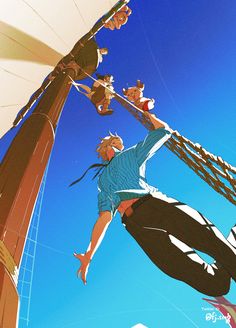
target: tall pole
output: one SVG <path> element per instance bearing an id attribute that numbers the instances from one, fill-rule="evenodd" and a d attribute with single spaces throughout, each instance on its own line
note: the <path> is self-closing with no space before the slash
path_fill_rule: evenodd
<path id="1" fill-rule="evenodd" d="M 48 88 L 48 90 L 42 98 L 34 111 L 26 121 L 13 141 L 1 164 L 0 179 L 0 242 L 0 293 L 1 297 L 0 302 L 0 327 L 16 327 L 18 307 L 18 297 L 16 289 L 17 278 L 17 274 L 30 222 L 31 217 L 41 183 L 55 139 L 55 130 L 64 104 L 70 89 L 69 79 L 68 75 L 75 79 L 75 71 L 72 69 L 68 69 L 58 75 Z"/>
<path id="2" fill-rule="evenodd" d="M 98 63 L 98 49 L 93 37 L 114 14 L 129 1 L 123 0 L 118 3 L 103 19 L 94 26 L 91 31 L 80 40 L 78 42 L 69 54 L 62 59 L 58 65 L 59 69 L 44 93 L 30 117 L 23 124 L 8 150 L 0 166 L 0 328 L 16 328 L 18 319 L 18 306 L 19 300 L 16 287 L 17 283 L 17 275 L 29 227 L 32 214 L 45 170 L 51 153 L 55 138 L 55 131 L 65 102 L 71 87 L 70 80 L 70 76 L 73 80 L 85 78 L 80 70 L 80 65 L 87 73 L 91 74 L 96 70 Z"/>

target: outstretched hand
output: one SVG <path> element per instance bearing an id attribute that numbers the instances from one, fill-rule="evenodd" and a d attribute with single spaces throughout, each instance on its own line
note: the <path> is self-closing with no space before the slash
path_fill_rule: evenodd
<path id="1" fill-rule="evenodd" d="M 74 253 L 74 256 L 81 261 L 81 265 L 77 272 L 78 277 L 81 277 L 82 280 L 85 285 L 87 283 L 86 278 L 91 259 L 88 253 L 82 254 L 80 254 Z"/>

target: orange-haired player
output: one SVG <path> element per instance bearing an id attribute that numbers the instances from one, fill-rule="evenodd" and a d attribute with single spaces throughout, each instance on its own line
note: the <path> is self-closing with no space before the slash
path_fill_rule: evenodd
<path id="1" fill-rule="evenodd" d="M 121 27 L 121 26 L 126 24 L 128 20 L 128 16 L 130 16 L 132 12 L 132 10 L 127 6 L 125 6 L 119 10 L 104 26 L 106 28 L 111 29 L 109 30 L 120 29 Z"/>
<path id="2" fill-rule="evenodd" d="M 155 101 L 152 97 L 152 99 L 143 97 L 143 91 L 145 87 L 145 85 L 139 80 L 137 80 L 136 86 L 131 87 L 127 88 L 128 89 L 123 88 L 123 93 L 125 97 L 137 107 L 143 111 L 145 112 L 150 110 L 154 108 L 154 105 Z"/>

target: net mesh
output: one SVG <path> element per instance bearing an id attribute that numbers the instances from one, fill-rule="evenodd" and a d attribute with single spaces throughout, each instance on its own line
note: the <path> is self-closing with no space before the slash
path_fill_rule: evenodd
<path id="1" fill-rule="evenodd" d="M 220 157 L 214 155 L 207 151 L 198 143 L 194 143 L 181 135 L 176 131 L 174 131 L 171 138 L 165 143 L 166 147 L 170 150 L 189 166 L 192 170 L 215 190 L 222 195 L 232 203 L 236 205 L 236 168 L 229 164 Z M 144 115 L 142 111 L 117 93 L 114 98 L 125 108 L 144 126 L 149 130 L 154 129 L 148 118 Z"/>

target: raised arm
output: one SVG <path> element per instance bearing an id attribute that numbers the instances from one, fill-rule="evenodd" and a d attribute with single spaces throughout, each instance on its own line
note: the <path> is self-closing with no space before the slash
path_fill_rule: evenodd
<path id="1" fill-rule="evenodd" d="M 139 165 L 142 165 L 146 160 L 150 159 L 163 144 L 168 140 L 171 135 L 172 130 L 170 129 L 166 123 L 157 118 L 154 114 L 150 114 L 149 112 L 145 112 L 145 116 L 149 118 L 153 125 L 155 129 L 149 132 L 149 133 L 143 141 L 138 143 L 134 148 L 136 152 L 136 154 L 137 160 Z"/>
<path id="2" fill-rule="evenodd" d="M 168 124 L 164 122 L 158 118 L 153 114 L 152 115 L 149 111 L 145 111 L 147 112 L 144 112 L 145 116 L 150 120 L 153 125 L 155 129 L 162 128 L 164 128 L 169 129 L 169 128 Z"/>
<path id="3" fill-rule="evenodd" d="M 112 213 L 109 211 L 102 211 L 104 212 L 100 212 L 99 216 L 95 224 L 92 232 L 91 239 L 89 246 L 85 254 L 78 254 L 74 253 L 74 256 L 80 260 L 81 261 L 81 265 L 77 273 L 80 275 L 82 280 L 83 280 L 84 284 L 86 284 L 86 278 L 88 270 L 91 260 L 100 244 L 101 243 L 107 229 L 112 219 Z"/>

